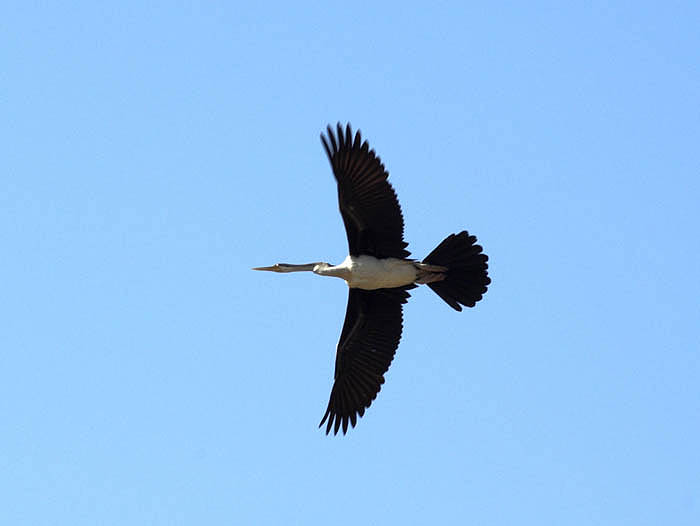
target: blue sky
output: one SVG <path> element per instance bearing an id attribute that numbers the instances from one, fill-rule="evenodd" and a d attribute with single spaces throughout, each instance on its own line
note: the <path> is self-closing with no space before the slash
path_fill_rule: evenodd
<path id="1" fill-rule="evenodd" d="M 598 2 L 436 3 L 264 3 L 259 7 L 229 3 L 14 3 L 4 5 L 0 19 L 0 154 L 3 159 L 0 192 L 0 524 L 259 524 L 700 525 L 700 211 L 700 10 L 695 3 Z M 341 280 L 251 272 L 251 266 L 323 260 L 340 263 L 347 249 L 332 176 L 318 137 L 325 125 L 339 120 L 360 128 L 385 163 L 401 201 L 412 254 L 421 258 L 449 233 L 465 229 L 477 235 L 490 259 L 491 288 L 478 307 L 456 314 L 426 287 L 414 291 L 406 309 L 403 339 L 382 391 L 359 425 L 345 437 L 327 437 L 316 428 L 327 403 L 347 292 Z"/>

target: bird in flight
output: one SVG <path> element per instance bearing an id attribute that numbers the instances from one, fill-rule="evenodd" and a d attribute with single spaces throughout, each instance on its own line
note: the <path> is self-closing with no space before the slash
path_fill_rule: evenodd
<path id="1" fill-rule="evenodd" d="M 330 125 L 321 139 L 337 182 L 339 207 L 347 234 L 349 254 L 339 266 L 321 262 L 298 265 L 283 263 L 252 269 L 282 273 L 309 271 L 322 276 L 338 277 L 345 280 L 349 288 L 347 310 L 336 353 L 334 382 L 327 408 L 319 427 L 326 423 L 326 434 L 341 430 L 345 434 L 350 424 L 353 428 L 377 396 L 400 341 L 403 324 L 403 307 L 410 295 L 408 291 L 421 284 L 426 284 L 453 309 L 461 311 L 463 306 L 473 307 L 483 297 L 489 284 L 487 257 L 473 235 L 465 231 L 449 235 L 422 261 L 409 258 L 408 244 L 403 240 L 404 226 L 403 215 L 395 192 L 388 180 L 388 173 L 380 159 L 362 138 L 359 130 L 353 136 L 350 124 L 343 128 L 338 122 L 336 134 Z"/>

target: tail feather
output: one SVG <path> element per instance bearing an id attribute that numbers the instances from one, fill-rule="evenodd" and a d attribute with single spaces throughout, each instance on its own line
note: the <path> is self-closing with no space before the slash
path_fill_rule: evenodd
<path id="1" fill-rule="evenodd" d="M 444 280 L 428 283 L 428 286 L 453 308 L 458 311 L 462 310 L 461 305 L 472 307 L 484 296 L 491 281 L 488 275 L 488 256 L 482 253 L 482 247 L 476 243 L 476 237 L 469 235 L 467 231 L 463 231 L 458 234 L 452 234 L 445 239 L 424 259 L 423 263 L 448 267 Z"/>

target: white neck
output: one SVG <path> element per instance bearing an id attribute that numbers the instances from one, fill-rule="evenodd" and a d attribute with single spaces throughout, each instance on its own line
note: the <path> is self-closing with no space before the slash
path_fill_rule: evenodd
<path id="1" fill-rule="evenodd" d="M 326 276 L 337 277 L 348 280 L 347 279 L 349 275 L 349 270 L 347 266 L 341 265 L 334 266 L 327 263 L 322 262 L 314 264 L 312 271 L 317 275 Z"/>

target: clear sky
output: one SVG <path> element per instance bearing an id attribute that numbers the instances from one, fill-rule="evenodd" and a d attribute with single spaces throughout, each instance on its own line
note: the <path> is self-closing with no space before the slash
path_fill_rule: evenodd
<path id="1" fill-rule="evenodd" d="M 459 2 L 221 3 L 177 2 L 11 2 L 3 5 L 0 20 L 0 524 L 15 525 L 335 524 L 614 525 L 700 525 L 700 9 L 697 2 L 527 2 L 487 4 Z M 328 437 L 316 427 L 326 408 L 347 295 L 343 281 L 304 274 L 284 275 L 251 272 L 250 267 L 283 262 L 342 261 L 347 249 L 333 178 L 318 136 L 325 125 L 340 120 L 360 129 L 384 161 L 403 207 L 410 250 L 420 259 L 448 234 L 466 229 L 477 235 L 490 259 L 491 288 L 476 308 L 455 313 L 425 286 L 411 292 L 401 344 L 378 399 L 348 436 Z"/>

